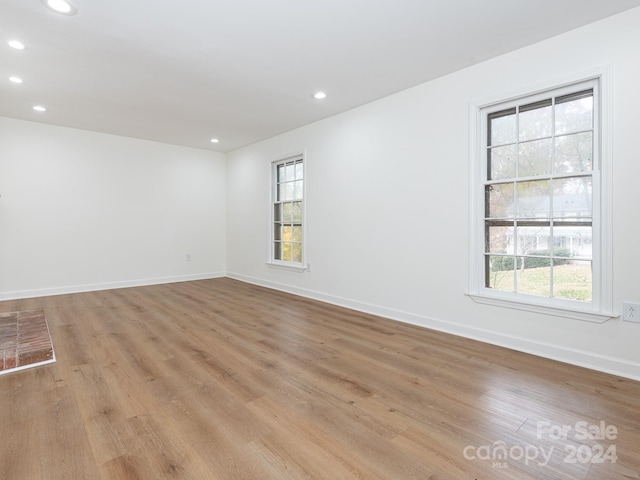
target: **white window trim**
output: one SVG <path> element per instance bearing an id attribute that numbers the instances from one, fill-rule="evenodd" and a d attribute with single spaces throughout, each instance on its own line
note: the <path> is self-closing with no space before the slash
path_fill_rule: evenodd
<path id="1" fill-rule="evenodd" d="M 474 102 L 470 106 L 470 159 L 471 163 L 470 188 L 470 243 L 468 296 L 478 303 L 599 323 L 603 323 L 616 316 L 613 309 L 612 188 L 612 106 L 611 67 L 607 66 L 563 78 L 545 84 Z M 479 220 L 484 218 L 484 194 L 480 186 L 482 175 L 482 151 L 484 144 L 481 134 L 482 126 L 482 111 L 492 106 L 591 80 L 597 80 L 599 84 L 599 99 L 600 119 L 599 168 L 594 168 L 593 179 L 599 190 L 599 205 L 594 205 L 594 250 L 598 252 L 599 258 L 593 258 L 594 278 L 593 303 L 556 299 L 551 299 L 521 294 L 517 298 L 511 293 L 492 290 L 485 287 L 483 266 L 484 252 L 484 224 Z"/>
<path id="2" fill-rule="evenodd" d="M 268 207 L 269 211 L 267 216 L 268 220 L 267 235 L 267 267 L 302 273 L 308 270 L 306 257 L 307 247 L 306 223 L 307 173 L 307 161 L 306 150 L 298 150 L 278 157 L 269 161 L 269 200 Z M 301 157 L 304 169 L 303 182 L 302 219 L 302 262 L 290 262 L 274 259 L 274 234 L 273 230 L 274 220 L 274 203 L 276 198 L 275 185 L 276 166 L 281 163 Z"/>

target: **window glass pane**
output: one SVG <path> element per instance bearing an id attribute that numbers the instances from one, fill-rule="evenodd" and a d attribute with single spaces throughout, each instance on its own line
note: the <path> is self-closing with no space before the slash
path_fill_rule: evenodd
<path id="1" fill-rule="evenodd" d="M 539 258 L 523 257 L 519 260 L 520 268 L 516 271 L 517 291 L 520 293 L 550 297 L 551 293 L 551 267 L 549 258 Z"/>
<path id="2" fill-rule="evenodd" d="M 301 263 L 302 261 L 302 244 L 300 243 L 293 243 L 293 251 L 292 258 L 294 262 Z"/>
<path id="3" fill-rule="evenodd" d="M 294 226 L 293 228 L 292 226 L 292 240 L 296 242 L 301 242 L 302 240 L 302 227 L 298 226 Z"/>
<path id="4" fill-rule="evenodd" d="M 494 179 L 498 179 L 515 178 L 516 174 L 517 144 L 493 148 L 488 151 L 488 162 L 490 166 L 489 171 L 489 180 Z"/>
<path id="5" fill-rule="evenodd" d="M 285 241 L 290 241 L 292 236 L 292 227 L 290 226 L 283 226 L 282 229 L 282 239 Z"/>
<path id="6" fill-rule="evenodd" d="M 550 180 L 538 180 L 540 181 L 520 182 L 517 185 L 517 218 L 548 218 L 550 215 Z"/>
<path id="7" fill-rule="evenodd" d="M 486 206 L 486 216 L 489 218 L 513 218 L 514 214 L 514 183 L 505 183 L 501 184 L 487 185 L 485 190 Z"/>
<path id="8" fill-rule="evenodd" d="M 554 172 L 560 174 L 584 172 L 588 172 L 592 171 L 593 165 L 593 132 L 584 133 L 560 136 L 556 138 L 556 151 L 554 165 Z"/>
<path id="9" fill-rule="evenodd" d="M 489 274 L 487 278 L 487 287 L 490 288 L 503 291 L 514 291 L 514 257 L 508 256 L 490 256 L 488 263 Z"/>
<path id="10" fill-rule="evenodd" d="M 588 261 L 577 261 L 560 259 L 554 261 L 553 278 L 554 282 L 553 295 L 554 297 L 588 302 L 592 301 L 592 262 Z"/>
<path id="11" fill-rule="evenodd" d="M 494 113 L 488 116 L 489 123 L 488 127 L 489 131 L 489 142 L 490 146 L 502 145 L 509 143 L 514 143 L 516 140 L 516 108 Z"/>
<path id="12" fill-rule="evenodd" d="M 274 259 L 278 260 L 282 260 L 282 244 L 279 242 L 275 242 L 274 245 Z"/>
<path id="13" fill-rule="evenodd" d="M 593 97 L 590 93 L 589 96 L 580 98 L 573 95 L 557 99 L 557 103 L 555 107 L 555 134 L 558 135 L 586 130 L 593 129 Z"/>
<path id="14" fill-rule="evenodd" d="M 577 225 L 578 221 L 570 225 L 554 224 L 553 231 L 553 255 L 557 257 L 571 257 L 592 258 L 592 228 L 589 223 L 583 226 Z"/>
<path id="15" fill-rule="evenodd" d="M 592 218 L 592 177 L 587 177 L 577 177 L 562 179 L 555 179 L 553 183 L 553 204 L 554 218 L 564 218 L 568 217 L 575 218 Z"/>
<path id="16" fill-rule="evenodd" d="M 518 177 L 527 177 L 545 175 L 549 175 L 551 171 L 553 152 L 553 146 L 552 139 L 538 140 L 519 144 L 518 169 Z"/>
<path id="17" fill-rule="evenodd" d="M 288 181 L 293 181 L 295 178 L 295 168 L 293 163 L 290 163 L 285 165 L 285 180 Z"/>
<path id="18" fill-rule="evenodd" d="M 303 163 L 301 162 L 297 162 L 295 165 L 295 179 L 297 179 L 299 180 L 303 178 Z"/>
<path id="19" fill-rule="evenodd" d="M 519 140 L 523 141 L 552 136 L 552 114 L 551 99 L 538 103 L 520 107 L 519 124 Z"/>
<path id="20" fill-rule="evenodd" d="M 288 200 L 292 200 L 296 199 L 295 187 L 295 183 L 294 182 L 290 182 L 284 185 L 286 185 L 287 198 Z"/>
<path id="21" fill-rule="evenodd" d="M 279 224 L 275 224 L 274 227 L 274 240 L 277 241 L 282 240 L 282 226 Z"/>
<path id="22" fill-rule="evenodd" d="M 292 220 L 292 204 L 289 202 L 282 204 L 283 208 L 283 221 L 286 223 L 290 223 Z"/>
<path id="23" fill-rule="evenodd" d="M 282 245 L 282 258 L 280 258 L 284 261 L 291 261 L 292 250 L 290 242 L 283 242 Z"/>
<path id="24" fill-rule="evenodd" d="M 275 204 L 274 205 L 274 221 L 278 222 L 282 220 L 282 204 L 277 203 Z"/>
<path id="25" fill-rule="evenodd" d="M 517 227 L 517 237 L 516 241 L 517 253 L 525 255 L 550 256 L 551 228 L 547 225 L 528 225 L 520 226 Z"/>
<path id="26" fill-rule="evenodd" d="M 302 199 L 303 197 L 303 181 L 299 180 L 301 181 L 296 181 L 294 184 L 295 192 L 293 197 L 291 198 L 296 199 Z"/>
<path id="27" fill-rule="evenodd" d="M 301 224 L 302 220 L 302 202 L 293 202 L 293 223 L 296 224 Z"/>
<path id="28" fill-rule="evenodd" d="M 279 200 L 282 201 L 289 201 L 294 199 L 294 186 L 293 182 L 289 182 L 287 183 L 279 184 L 280 194 Z"/>
<path id="29" fill-rule="evenodd" d="M 491 253 L 510 253 L 513 251 L 514 231 L 514 226 L 490 226 L 488 221 L 487 223 L 486 232 L 487 237 L 486 240 L 486 252 Z"/>
<path id="30" fill-rule="evenodd" d="M 281 201 L 285 201 L 289 199 L 287 197 L 286 184 L 281 184 L 279 185 L 278 186 L 278 200 Z"/>
<path id="31" fill-rule="evenodd" d="M 277 183 L 280 183 L 284 181 L 285 179 L 285 169 L 284 165 L 278 165 L 277 168 Z"/>

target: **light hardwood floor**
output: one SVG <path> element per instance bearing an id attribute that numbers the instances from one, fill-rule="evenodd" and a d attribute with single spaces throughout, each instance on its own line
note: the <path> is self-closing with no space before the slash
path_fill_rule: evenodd
<path id="1" fill-rule="evenodd" d="M 4 480 L 59 479 L 195 479 L 294 479 L 421 479 L 640 479 L 640 383 L 364 314 L 227 279 L 202 281 L 2 302 L 0 312 L 45 308 L 58 363 L 0 377 L 0 478 Z M 608 438 L 580 440 L 575 434 L 588 429 L 593 434 L 602 421 L 610 428 Z M 565 440 L 557 435 L 563 425 L 572 427 Z M 506 458 L 484 459 L 499 453 L 506 450 Z"/>

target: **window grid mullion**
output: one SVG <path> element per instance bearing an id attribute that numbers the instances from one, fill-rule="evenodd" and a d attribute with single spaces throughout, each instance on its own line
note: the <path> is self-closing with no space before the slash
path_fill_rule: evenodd
<path id="1" fill-rule="evenodd" d="M 555 95 L 552 99 L 551 121 L 552 135 L 552 154 L 550 170 L 551 175 L 550 182 L 550 243 L 551 248 L 549 249 L 550 261 L 550 290 L 549 294 L 551 298 L 554 298 L 555 264 L 554 258 L 555 248 L 555 236 L 554 221 L 555 217 L 554 192 L 554 183 L 556 152 L 556 104 L 557 97 Z"/>
<path id="2" fill-rule="evenodd" d="M 518 254 L 520 246 L 519 243 L 519 215 L 518 204 L 519 200 L 518 191 L 518 182 L 520 178 L 520 106 L 516 106 L 516 149 L 515 172 L 515 178 L 513 183 L 514 193 L 513 191 L 514 205 L 514 251 L 513 262 L 514 270 L 513 291 L 517 293 L 519 291 L 518 270 Z"/>

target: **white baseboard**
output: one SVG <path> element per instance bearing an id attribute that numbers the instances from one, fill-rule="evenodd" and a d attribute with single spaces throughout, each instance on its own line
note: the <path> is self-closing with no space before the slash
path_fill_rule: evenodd
<path id="1" fill-rule="evenodd" d="M 524 338 L 458 324 L 451 322 L 379 306 L 319 292 L 261 279 L 241 274 L 228 272 L 226 276 L 240 281 L 282 291 L 289 293 L 370 314 L 475 340 L 558 361 L 635 380 L 640 382 L 640 363 L 624 361 L 619 359 L 582 350 L 574 349 L 548 343 L 533 341 Z"/>
<path id="2" fill-rule="evenodd" d="M 49 288 L 30 290 L 25 290 L 0 293 L 0 301 L 41 297 L 48 296 L 86 292 L 152 285 L 218 278 L 226 277 L 225 272 L 210 272 L 208 273 L 172 276 L 110 282 Z"/>

